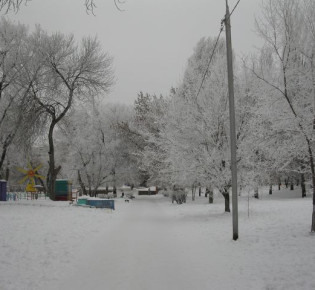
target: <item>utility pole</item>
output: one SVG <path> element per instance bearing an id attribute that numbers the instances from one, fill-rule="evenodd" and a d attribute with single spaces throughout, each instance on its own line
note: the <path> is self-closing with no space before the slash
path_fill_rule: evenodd
<path id="1" fill-rule="evenodd" d="M 235 120 L 235 115 L 234 92 L 233 64 L 232 54 L 231 33 L 230 14 L 228 4 L 228 0 L 226 0 L 226 13 L 224 21 L 225 22 L 226 38 L 227 60 L 228 80 L 229 102 L 230 124 L 230 132 L 231 160 L 232 182 L 232 209 L 233 231 L 233 240 L 238 240 L 238 207 L 237 184 L 237 177 L 236 154 L 236 143 Z"/>

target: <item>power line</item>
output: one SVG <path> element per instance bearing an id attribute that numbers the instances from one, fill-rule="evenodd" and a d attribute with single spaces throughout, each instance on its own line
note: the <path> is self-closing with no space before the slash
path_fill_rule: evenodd
<path id="1" fill-rule="evenodd" d="M 224 27 L 223 23 L 223 19 L 221 22 L 221 25 L 219 33 L 216 39 L 216 41 L 210 57 L 207 65 L 207 69 L 205 71 L 203 75 L 202 81 L 199 88 L 197 93 L 196 98 L 199 96 L 201 90 L 206 77 L 208 73 L 209 68 L 211 63 L 216 49 L 218 44 L 219 39 Z"/>
<path id="2" fill-rule="evenodd" d="M 221 20 L 221 25 L 218 36 L 217 36 L 215 44 L 208 62 L 207 67 L 203 75 L 201 83 L 195 98 L 197 98 L 199 95 L 204 83 L 206 77 L 208 73 L 209 69 L 211 63 L 216 49 L 218 44 L 219 39 L 223 30 L 225 21 L 226 21 L 226 16 L 225 18 Z M 238 0 L 238 1 L 235 5 L 228 17 L 229 19 L 237 7 L 240 1 L 241 0 Z"/>
<path id="3" fill-rule="evenodd" d="M 241 0 L 238 0 L 238 1 L 234 7 L 229 15 L 229 19 L 238 5 L 240 1 Z"/>

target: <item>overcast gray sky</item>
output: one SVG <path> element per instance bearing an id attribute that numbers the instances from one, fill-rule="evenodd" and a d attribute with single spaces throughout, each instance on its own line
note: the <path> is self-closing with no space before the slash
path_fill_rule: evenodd
<path id="1" fill-rule="evenodd" d="M 84 7 L 84 0 L 32 0 L 16 14 L 9 13 L 8 17 L 13 21 L 26 24 L 33 28 L 35 24 L 40 24 L 42 28 L 51 32 L 58 31 L 65 33 L 73 33 L 77 39 L 88 35 L 97 36 L 101 42 L 105 51 L 114 57 L 114 66 L 117 83 L 107 98 L 110 102 L 132 103 L 140 91 L 151 93 L 167 95 L 172 86 L 176 87 L 180 82 L 184 72 L 188 58 L 193 52 L 194 47 L 201 37 L 217 37 L 220 27 L 220 22 L 225 13 L 225 0 L 126 0 L 125 4 L 121 6 L 125 11 L 120 13 L 115 7 L 113 0 L 96 0 L 97 6 L 95 12 L 96 16 L 88 15 Z M 232 17 L 232 34 L 233 48 L 238 55 L 252 51 L 261 44 L 254 32 L 254 16 L 259 14 L 260 0 L 241 0 Z M 231 10 L 238 0 L 229 0 Z M 223 32 L 222 37 L 226 37 Z"/>

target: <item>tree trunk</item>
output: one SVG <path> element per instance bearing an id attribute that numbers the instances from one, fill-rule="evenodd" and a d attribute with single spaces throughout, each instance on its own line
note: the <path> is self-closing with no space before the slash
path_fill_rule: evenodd
<path id="1" fill-rule="evenodd" d="M 286 180 L 285 178 L 285 185 L 287 189 L 288 187 L 289 181 L 288 177 Z"/>
<path id="2" fill-rule="evenodd" d="M 2 153 L 0 159 L 0 171 L 1 171 L 3 164 L 4 163 L 7 151 L 7 149 L 8 145 L 5 143 L 7 142 L 5 142 L 2 149 Z"/>
<path id="3" fill-rule="evenodd" d="M 48 137 L 49 145 L 49 153 L 48 151 L 49 157 L 49 161 L 48 182 L 49 182 L 47 186 L 48 188 L 48 192 L 50 199 L 54 200 L 56 199 L 55 194 L 55 181 L 56 179 L 54 151 L 53 131 L 56 124 L 54 117 L 50 125 Z"/>
<path id="4" fill-rule="evenodd" d="M 213 194 L 213 190 L 208 188 L 206 188 L 206 195 L 209 195 L 209 204 L 212 204 L 214 200 Z"/>
<path id="5" fill-rule="evenodd" d="M 229 195 L 230 194 L 226 193 L 222 196 L 224 196 L 225 202 L 225 212 L 230 212 L 230 200 Z"/>
<path id="6" fill-rule="evenodd" d="M 308 148 L 309 154 L 310 162 L 312 177 L 313 193 L 313 197 L 312 201 L 313 205 L 312 219 L 311 232 L 315 232 L 315 177 L 314 160 L 313 155 L 311 147 L 310 141 L 307 137 L 306 139 L 308 144 Z"/>
<path id="7" fill-rule="evenodd" d="M 192 201 L 195 201 L 195 196 L 196 188 L 194 184 L 192 186 Z"/>
<path id="8" fill-rule="evenodd" d="M 259 199 L 259 192 L 258 187 L 256 187 L 254 193 L 254 197 L 258 199 Z"/>
<path id="9" fill-rule="evenodd" d="M 214 201 L 213 192 L 211 189 L 209 192 L 209 203 L 212 204 L 213 204 Z"/>
<path id="10" fill-rule="evenodd" d="M 281 190 L 281 179 L 279 177 L 278 186 L 278 190 Z"/>
<path id="11" fill-rule="evenodd" d="M 270 185 L 269 190 L 269 195 L 272 195 L 272 185 Z"/>
<path id="12" fill-rule="evenodd" d="M 230 212 L 230 199 L 229 194 L 227 189 L 223 189 L 225 190 L 222 192 L 221 192 L 224 198 L 225 202 L 225 212 Z"/>
<path id="13" fill-rule="evenodd" d="M 80 186 L 82 190 L 82 194 L 86 196 L 87 195 L 85 186 L 83 182 L 81 177 L 80 170 L 78 170 L 78 181 Z"/>
<path id="14" fill-rule="evenodd" d="M 306 197 L 306 193 L 305 180 L 304 174 L 302 172 L 301 177 L 301 184 L 302 194 L 302 198 Z"/>
<path id="15" fill-rule="evenodd" d="M 199 186 L 199 197 L 201 197 L 201 186 Z"/>
<path id="16" fill-rule="evenodd" d="M 6 166 L 5 179 L 7 181 L 9 181 L 10 171 L 10 162 L 8 161 Z"/>
<path id="17" fill-rule="evenodd" d="M 293 179 L 291 179 L 290 190 L 294 190 L 294 186 Z"/>

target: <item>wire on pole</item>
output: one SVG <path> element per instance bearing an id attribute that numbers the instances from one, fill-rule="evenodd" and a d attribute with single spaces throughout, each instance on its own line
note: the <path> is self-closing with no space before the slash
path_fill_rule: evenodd
<path id="1" fill-rule="evenodd" d="M 219 40 L 220 37 L 224 27 L 223 23 L 223 19 L 221 22 L 221 25 L 219 33 L 216 39 L 216 41 L 213 49 L 211 55 L 207 64 L 207 67 L 203 75 L 203 77 L 199 88 L 197 93 L 196 98 L 198 97 L 203 86 L 203 84 L 208 73 L 209 69 L 211 63 L 216 49 L 218 44 Z"/>
<path id="2" fill-rule="evenodd" d="M 221 34 L 222 33 L 224 28 L 224 24 L 227 19 L 226 15 L 221 21 L 221 26 L 215 42 L 215 44 L 210 56 L 209 60 L 207 64 L 207 67 L 203 75 L 202 80 L 195 98 L 197 98 L 198 97 L 200 93 L 207 75 L 209 70 L 210 65 L 214 56 L 215 51 L 217 47 Z M 240 1 L 241 0 L 238 0 L 228 17 L 229 19 L 237 7 Z"/>
<path id="3" fill-rule="evenodd" d="M 229 15 L 229 19 L 238 5 L 240 1 L 241 0 L 237 0 L 239 1 L 237 2 Z"/>

